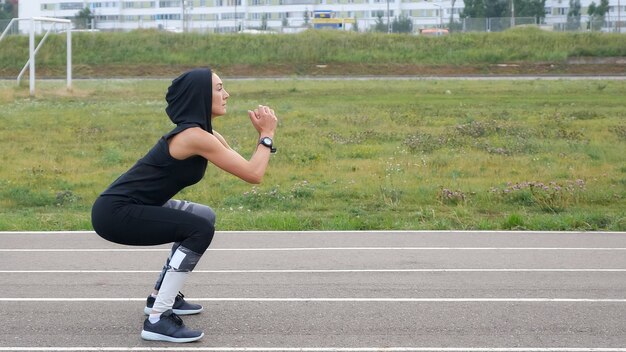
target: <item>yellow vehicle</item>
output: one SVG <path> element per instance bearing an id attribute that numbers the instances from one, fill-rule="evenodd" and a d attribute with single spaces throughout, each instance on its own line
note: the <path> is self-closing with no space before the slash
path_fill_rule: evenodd
<path id="1" fill-rule="evenodd" d="M 334 11 L 324 10 L 318 10 L 313 12 L 314 14 L 312 22 L 314 26 L 314 28 L 319 29 L 325 28 L 328 29 L 345 29 L 345 23 L 353 23 L 356 21 L 352 18 L 336 18 L 336 14 Z"/>
<path id="2" fill-rule="evenodd" d="M 444 28 L 443 29 L 437 28 L 429 28 L 427 29 L 420 29 L 419 32 L 420 35 L 437 36 L 445 35 L 449 34 L 449 30 Z"/>

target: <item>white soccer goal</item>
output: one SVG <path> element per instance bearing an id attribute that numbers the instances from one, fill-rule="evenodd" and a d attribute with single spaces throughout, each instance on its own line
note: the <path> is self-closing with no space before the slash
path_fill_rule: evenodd
<path id="1" fill-rule="evenodd" d="M 1 42 L 13 24 L 22 21 L 30 21 L 29 36 L 29 59 L 17 77 L 17 83 L 19 86 L 21 79 L 27 68 L 30 68 L 29 74 L 30 86 L 30 95 L 35 96 L 35 57 L 40 48 L 43 44 L 50 33 L 54 29 L 56 24 L 59 24 L 67 28 L 65 30 L 67 42 L 67 54 L 66 58 L 67 68 L 67 89 L 72 91 L 72 50 L 71 27 L 71 20 L 43 17 L 34 17 L 30 18 L 13 18 L 0 37 Z M 50 23 L 52 24 L 47 30 L 45 34 L 36 47 L 35 44 L 36 22 L 45 23 Z"/>

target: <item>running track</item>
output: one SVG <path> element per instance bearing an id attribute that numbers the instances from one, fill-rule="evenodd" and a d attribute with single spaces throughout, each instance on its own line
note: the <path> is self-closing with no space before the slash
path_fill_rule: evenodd
<path id="1" fill-rule="evenodd" d="M 109 243 L 90 232 L 0 232 L 0 351 L 386 351 L 538 351 L 626 351 L 626 233 L 488 232 L 219 232 L 183 291 L 190 300 L 202 302 L 206 309 L 202 314 L 184 318 L 187 325 L 205 330 L 205 337 L 199 342 L 182 345 L 142 341 L 139 334 L 144 317 L 142 311 L 144 301 L 169 250 L 165 247 L 127 247 Z"/>

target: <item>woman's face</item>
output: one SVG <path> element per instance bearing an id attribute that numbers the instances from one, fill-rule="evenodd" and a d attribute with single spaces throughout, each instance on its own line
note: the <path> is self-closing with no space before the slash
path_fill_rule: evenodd
<path id="1" fill-rule="evenodd" d="M 229 95 L 223 87 L 222 81 L 217 74 L 213 73 L 212 76 L 212 85 L 213 83 L 212 92 L 212 117 L 223 116 L 226 112 L 226 106 Z"/>

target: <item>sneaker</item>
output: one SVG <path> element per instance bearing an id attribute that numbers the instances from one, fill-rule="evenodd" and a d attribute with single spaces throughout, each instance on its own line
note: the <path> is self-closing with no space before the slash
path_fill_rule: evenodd
<path id="1" fill-rule="evenodd" d="M 198 304 L 193 304 L 188 302 L 184 300 L 184 295 L 180 291 L 176 297 L 175 296 L 175 301 L 172 307 L 173 312 L 178 315 L 188 315 L 197 314 L 203 311 L 203 307 Z M 151 313 L 155 300 L 155 298 L 150 295 L 147 299 L 146 306 L 144 309 L 144 314 L 148 315 Z"/>
<path id="2" fill-rule="evenodd" d="M 146 340 L 157 341 L 162 341 L 182 343 L 195 341 L 201 339 L 204 335 L 204 333 L 200 331 L 188 329 L 184 324 L 181 318 L 170 309 L 162 313 L 159 321 L 153 324 L 146 318 L 143 329 L 141 333 L 141 337 Z"/>

